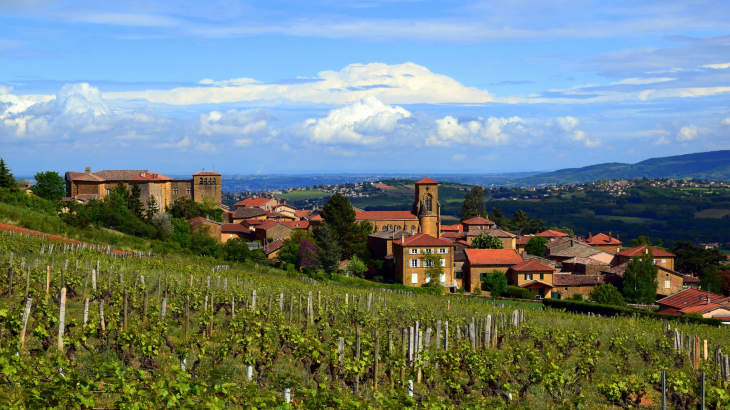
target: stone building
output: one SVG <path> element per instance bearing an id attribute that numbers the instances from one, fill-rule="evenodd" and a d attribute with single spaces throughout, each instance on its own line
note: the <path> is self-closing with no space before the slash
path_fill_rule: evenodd
<path id="1" fill-rule="evenodd" d="M 154 196 L 160 210 L 170 205 L 176 200 L 182 198 L 191 199 L 201 203 L 205 197 L 212 198 L 218 205 L 221 200 L 221 174 L 210 171 L 203 171 L 193 174 L 191 179 L 174 179 L 161 174 L 150 172 L 146 170 L 104 170 L 92 173 L 88 166 L 83 173 L 70 171 L 65 174 L 67 197 L 83 201 L 91 199 L 104 199 L 119 182 L 124 183 L 130 191 L 134 183 L 138 184 L 141 190 L 141 200 L 146 208 L 149 197 Z"/>
<path id="2" fill-rule="evenodd" d="M 406 286 L 420 286 L 433 280 L 439 280 L 443 286 L 453 291 L 460 286 L 453 274 L 453 253 L 454 247 L 453 242 L 426 234 L 416 234 L 408 237 L 404 235 L 400 239 L 392 240 L 392 245 L 396 280 Z M 429 278 L 427 274 L 431 261 L 424 257 L 429 254 L 438 255 L 444 273 L 438 278 Z"/>
<path id="3" fill-rule="evenodd" d="M 464 273 L 465 281 L 464 286 L 467 291 L 471 292 L 478 286 L 480 286 L 485 274 L 490 273 L 495 270 L 506 273 L 510 267 L 523 262 L 523 258 L 513 249 L 464 249 L 467 258 L 462 267 Z"/>
<path id="4" fill-rule="evenodd" d="M 634 257 L 640 257 L 651 252 L 654 264 L 670 270 L 674 270 L 674 262 L 676 255 L 658 248 L 646 245 L 627 249 L 618 253 L 618 262 L 622 263 L 630 261 Z"/>

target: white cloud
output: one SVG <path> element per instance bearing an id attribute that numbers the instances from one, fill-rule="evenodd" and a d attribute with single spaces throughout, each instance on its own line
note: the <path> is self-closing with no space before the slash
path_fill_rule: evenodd
<path id="1" fill-rule="evenodd" d="M 653 145 L 668 145 L 670 142 L 671 141 L 667 138 L 663 136 L 653 142 Z"/>
<path id="2" fill-rule="evenodd" d="M 592 139 L 588 137 L 587 133 L 581 130 L 577 129 L 581 122 L 577 118 L 570 116 L 566 116 L 564 117 L 558 117 L 554 119 L 555 125 L 561 133 L 568 136 L 572 140 L 580 142 L 585 146 L 589 148 L 595 148 L 602 145 L 601 141 L 597 139 Z M 550 126 L 550 122 L 546 125 Z"/>
<path id="3" fill-rule="evenodd" d="M 681 142 L 691 141 L 697 138 L 701 130 L 696 126 L 691 124 L 687 126 L 681 127 L 678 133 L 676 139 Z"/>
<path id="4" fill-rule="evenodd" d="M 254 140 L 248 139 L 236 139 L 233 144 L 239 147 L 247 147 L 251 145 L 253 141 Z"/>
<path id="5" fill-rule="evenodd" d="M 724 125 L 730 125 L 730 117 L 728 117 L 721 121 L 721 124 Z"/>
<path id="6" fill-rule="evenodd" d="M 228 86 L 239 86 L 260 83 L 254 79 L 248 78 L 239 78 L 237 79 L 226 80 L 220 81 L 215 81 L 211 79 L 204 79 L 198 82 L 201 84 L 206 85 L 221 86 L 219 87 Z"/>
<path id="7" fill-rule="evenodd" d="M 191 142 L 191 139 L 187 136 L 181 140 L 177 142 L 161 143 L 156 144 L 156 147 L 161 148 L 171 148 L 184 149 L 190 146 Z"/>
<path id="8" fill-rule="evenodd" d="M 730 63 L 723 63 L 721 64 L 710 64 L 702 65 L 701 67 L 705 68 L 718 69 L 725 69 L 730 68 Z"/>
<path id="9" fill-rule="evenodd" d="M 275 119 L 269 112 L 263 109 L 251 109 L 238 111 L 233 109 L 223 113 L 217 111 L 213 111 L 207 114 L 200 114 L 200 133 L 207 135 L 221 134 L 232 135 L 252 135 L 257 134 L 266 129 L 268 124 L 267 121 Z"/>
<path id="10" fill-rule="evenodd" d="M 512 134 L 518 134 L 525 133 L 524 122 L 521 118 L 515 116 L 508 118 L 498 117 L 481 118 L 461 122 L 457 119 L 451 116 L 447 116 L 443 118 L 436 120 L 436 130 L 426 141 L 426 145 L 439 146 L 449 146 L 452 144 L 466 144 L 483 146 L 490 145 L 496 145 L 506 143 L 510 138 Z"/>
<path id="11" fill-rule="evenodd" d="M 484 103 L 494 101 L 494 96 L 487 91 L 466 86 L 450 77 L 432 72 L 425 67 L 412 63 L 389 65 L 381 63 L 352 64 L 339 71 L 323 71 L 313 80 L 292 84 L 263 84 L 251 79 L 244 79 L 223 81 L 203 80 L 205 85 L 219 85 L 215 87 L 190 87 L 165 90 L 128 91 L 104 93 L 104 99 L 145 99 L 151 102 L 178 105 L 285 99 L 296 102 L 320 103 L 341 105 L 361 100 L 368 95 L 372 95 L 386 104 L 404 104 L 425 103 L 429 104 L 450 103 Z"/>
<path id="12" fill-rule="evenodd" d="M 610 84 L 613 85 L 642 85 L 658 83 L 672 81 L 677 80 L 677 78 L 672 78 L 664 77 L 662 78 L 629 78 L 616 82 Z"/>
<path id="13" fill-rule="evenodd" d="M 384 141 L 388 135 L 393 134 L 400 120 L 411 117 L 411 113 L 401 107 L 387 105 L 371 95 L 366 95 L 362 100 L 343 107 L 331 110 L 325 118 L 306 120 L 300 127 L 299 131 L 315 143 L 336 144 L 340 143 L 369 145 Z"/>

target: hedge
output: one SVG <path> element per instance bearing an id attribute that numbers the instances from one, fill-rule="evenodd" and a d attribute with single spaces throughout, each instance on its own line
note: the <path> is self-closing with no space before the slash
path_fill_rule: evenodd
<path id="1" fill-rule="evenodd" d="M 348 277 L 335 274 L 331 274 L 331 281 L 349 286 L 372 289 L 385 289 L 402 291 L 414 293 L 433 295 L 440 295 L 444 292 L 442 288 L 426 287 L 414 287 L 397 284 L 388 284 L 370 281 L 358 278 Z"/>
<path id="2" fill-rule="evenodd" d="M 545 306 L 558 309 L 564 309 L 570 312 L 577 313 L 590 313 L 599 314 L 605 316 L 636 316 L 656 319 L 661 320 L 667 320 L 682 323 L 704 324 L 714 326 L 722 326 L 722 321 L 718 319 L 689 317 L 690 316 L 662 314 L 647 310 L 625 307 L 598 304 L 587 302 L 578 302 L 576 301 L 547 298 L 542 300 Z"/>
<path id="3" fill-rule="evenodd" d="M 527 289 L 516 286 L 509 285 L 507 289 L 501 296 L 510 298 L 521 299 L 535 300 L 537 296 L 533 292 Z"/>

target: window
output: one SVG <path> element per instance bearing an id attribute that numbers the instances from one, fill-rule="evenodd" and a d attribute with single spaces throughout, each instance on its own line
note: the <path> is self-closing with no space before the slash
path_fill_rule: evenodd
<path id="1" fill-rule="evenodd" d="M 565 291 L 569 290 L 567 289 L 569 288 L 565 287 Z"/>
<path id="2" fill-rule="evenodd" d="M 462 273 L 461 271 L 457 271 L 456 273 L 455 271 L 455 278 L 458 279 L 462 279 Z"/>
<path id="3" fill-rule="evenodd" d="M 433 267 L 433 261 L 428 259 L 425 259 L 424 262 L 424 267 L 431 268 L 429 267 Z"/>
<path id="4" fill-rule="evenodd" d="M 433 253 L 433 249 L 424 249 L 424 254 L 431 254 Z"/>
<path id="5" fill-rule="evenodd" d="M 414 232 L 416 229 L 415 225 L 412 225 L 411 228 L 411 232 Z"/>
<path id="6" fill-rule="evenodd" d="M 383 226 L 382 229 L 382 231 L 387 231 L 387 226 Z"/>
<path id="7" fill-rule="evenodd" d="M 428 212 L 432 211 L 432 198 L 430 194 L 428 195 L 426 195 L 425 198 L 424 203 L 425 201 L 425 207 Z"/>
<path id="8" fill-rule="evenodd" d="M 191 189 L 189 186 L 186 190 L 187 194 L 190 195 L 191 193 Z"/>
<path id="9" fill-rule="evenodd" d="M 106 189 L 106 195 L 110 195 L 111 191 L 110 189 Z"/>
<path id="10" fill-rule="evenodd" d="M 419 267 L 419 260 L 417 259 L 412 259 L 411 258 L 409 267 L 415 268 Z"/>
<path id="11" fill-rule="evenodd" d="M 441 282 L 445 282 L 446 276 L 445 274 L 441 274 L 439 280 Z"/>
<path id="12" fill-rule="evenodd" d="M 416 273 L 412 273 L 414 274 L 411 274 L 411 283 L 413 284 L 417 284 L 418 282 L 418 275 Z"/>
<path id="13" fill-rule="evenodd" d="M 178 195 L 178 188 L 173 188 L 173 193 L 174 195 Z"/>
<path id="14" fill-rule="evenodd" d="M 544 274 L 542 273 L 540 273 L 540 280 L 543 280 L 544 278 Z"/>
<path id="15" fill-rule="evenodd" d="M 413 248 L 409 250 L 409 253 L 412 254 L 419 254 L 419 249 L 415 248 Z"/>
<path id="16" fill-rule="evenodd" d="M 448 249 L 446 248 L 439 248 L 438 251 L 439 254 L 446 254 L 448 253 Z"/>
<path id="17" fill-rule="evenodd" d="M 670 282 L 668 279 L 666 282 L 665 280 L 664 286 L 665 284 L 665 289 L 669 289 L 671 286 L 670 287 Z"/>
<path id="18" fill-rule="evenodd" d="M 440 259 L 440 263 L 441 267 L 445 267 L 446 265 L 446 261 L 444 259 Z"/>
<path id="19" fill-rule="evenodd" d="M 425 278 L 425 282 L 428 283 L 430 282 L 430 277 L 427 275 Z"/>
<path id="20" fill-rule="evenodd" d="M 533 275 L 531 274 L 525 274 L 525 280 L 531 280 L 533 279 Z"/>
<path id="21" fill-rule="evenodd" d="M 655 264 L 657 263 L 656 259 L 653 259 L 652 263 L 653 261 L 653 264 Z"/>
<path id="22" fill-rule="evenodd" d="M 662 262 L 664 265 L 666 263 L 666 259 L 662 259 L 661 263 Z"/>
<path id="23" fill-rule="evenodd" d="M 215 178 L 210 178 L 211 182 L 212 185 L 216 185 L 216 181 Z"/>
<path id="24" fill-rule="evenodd" d="M 400 231 L 401 229 L 401 227 L 400 226 L 396 226 L 395 229 L 396 231 Z"/>
<path id="25" fill-rule="evenodd" d="M 204 184 L 204 181 L 203 177 L 200 177 L 199 184 L 202 185 Z"/>

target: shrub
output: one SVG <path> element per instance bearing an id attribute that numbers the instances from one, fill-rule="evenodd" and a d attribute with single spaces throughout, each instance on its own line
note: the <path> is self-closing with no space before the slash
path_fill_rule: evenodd
<path id="1" fill-rule="evenodd" d="M 507 286 L 506 292 L 502 295 L 510 298 L 523 299 L 534 300 L 536 297 L 535 293 L 527 289 L 522 288 L 517 286 Z"/>
<path id="2" fill-rule="evenodd" d="M 662 314 L 647 310 L 599 304 L 587 302 L 580 302 L 567 300 L 549 299 L 543 299 L 544 306 L 552 308 L 561 309 L 575 313 L 590 313 L 599 314 L 605 316 L 636 316 L 664 320 L 674 321 L 680 323 L 688 323 L 705 324 L 717 327 L 721 326 L 722 322 L 718 319 L 698 318 L 687 315 L 674 315 Z"/>
<path id="3" fill-rule="evenodd" d="M 626 302 L 621 294 L 618 289 L 611 284 L 599 284 L 590 292 L 589 296 L 589 300 L 601 304 L 619 306 L 625 306 Z"/>
<path id="4" fill-rule="evenodd" d="M 508 282 L 506 276 L 500 271 L 495 269 L 490 273 L 485 276 L 481 286 L 480 290 L 487 291 L 494 297 L 498 297 L 506 291 Z"/>
<path id="5" fill-rule="evenodd" d="M 568 300 L 579 301 L 583 301 L 584 299 L 582 294 L 576 293 L 577 294 L 573 294 Z"/>

